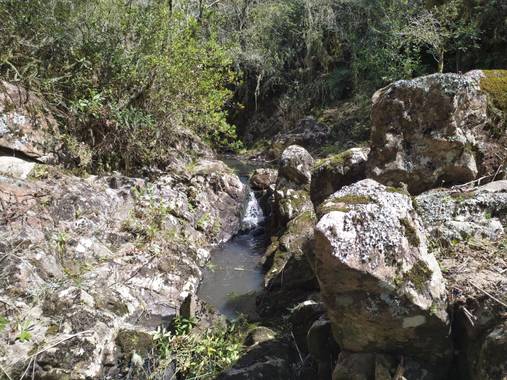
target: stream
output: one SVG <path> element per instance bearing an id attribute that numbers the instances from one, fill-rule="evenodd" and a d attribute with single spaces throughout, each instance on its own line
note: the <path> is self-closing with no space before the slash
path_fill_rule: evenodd
<path id="1" fill-rule="evenodd" d="M 264 230 L 262 225 L 264 221 L 264 215 L 253 192 L 248 187 L 248 193 L 242 216 L 241 231 L 230 240 L 215 248 L 211 254 L 211 258 L 203 271 L 203 278 L 197 293 L 198 297 L 215 307 L 218 311 L 230 319 L 234 319 L 240 314 L 255 316 L 255 306 L 256 292 L 263 288 L 263 272 L 259 261 L 264 251 Z M 240 177 L 243 183 L 247 184 L 249 175 L 253 169 L 252 166 L 243 162 L 229 159 L 223 161 L 234 169 Z"/>

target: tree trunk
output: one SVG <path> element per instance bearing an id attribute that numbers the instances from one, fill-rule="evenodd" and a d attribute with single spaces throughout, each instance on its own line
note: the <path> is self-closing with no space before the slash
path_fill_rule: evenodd
<path id="1" fill-rule="evenodd" d="M 443 73 L 444 69 L 444 52 L 443 50 L 439 52 L 438 63 L 438 73 Z"/>

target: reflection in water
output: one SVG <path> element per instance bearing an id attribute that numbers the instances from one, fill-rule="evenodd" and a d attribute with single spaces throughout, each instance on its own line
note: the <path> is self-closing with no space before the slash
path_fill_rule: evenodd
<path id="1" fill-rule="evenodd" d="M 242 223 L 243 233 L 238 235 L 218 248 L 212 253 L 210 261 L 203 273 L 203 280 L 198 291 L 198 296 L 215 307 L 228 318 L 235 318 L 238 313 L 253 314 L 255 307 L 255 292 L 263 287 L 263 273 L 259 261 L 263 251 L 263 233 L 259 225 L 264 220 L 264 216 L 254 194 L 250 192 Z"/>

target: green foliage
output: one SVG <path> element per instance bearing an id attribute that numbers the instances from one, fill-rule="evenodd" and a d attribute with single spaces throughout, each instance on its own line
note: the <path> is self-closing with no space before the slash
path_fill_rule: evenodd
<path id="1" fill-rule="evenodd" d="M 215 31 L 211 24 L 195 17 L 184 0 L 171 10 L 166 1 L 128 2 L 121 0 L 29 0 L 20 2 L 16 0 L 1 0 L 0 5 L 0 16 L 3 20 L 0 26 L 0 74 L 9 81 L 20 81 L 33 90 L 40 93 L 49 101 L 59 117 L 65 133 L 70 136 L 70 151 L 84 143 L 93 152 L 93 160 L 76 160 L 76 164 L 97 169 L 122 169 L 130 171 L 139 166 L 163 164 L 167 161 L 169 151 L 178 141 L 178 130 L 189 129 L 218 148 L 238 147 L 234 127 L 227 123 L 224 107 L 232 95 L 227 86 L 235 81 L 231 58 L 224 47 L 218 44 Z"/>
<path id="2" fill-rule="evenodd" d="M 198 336 L 192 333 L 192 329 L 196 322 L 182 318 L 177 318 L 174 322 L 174 332 L 159 328 L 154 337 L 162 363 L 174 362 L 178 373 L 186 379 L 211 379 L 238 360 L 243 349 L 242 342 L 244 329 L 241 322 L 233 323 L 227 326 L 216 326 L 208 329 Z"/>
<path id="3" fill-rule="evenodd" d="M 21 323 L 18 323 L 17 327 L 18 331 L 18 335 L 17 335 L 16 339 L 22 342 L 26 342 L 30 340 L 31 340 L 32 336 L 31 332 L 29 330 L 31 329 L 32 325 L 30 321 L 25 321 Z"/>

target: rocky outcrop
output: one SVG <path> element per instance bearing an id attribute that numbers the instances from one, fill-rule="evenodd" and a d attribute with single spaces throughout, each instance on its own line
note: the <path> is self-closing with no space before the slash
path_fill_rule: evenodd
<path id="1" fill-rule="evenodd" d="M 56 151 L 59 144 L 58 135 L 58 128 L 55 120 L 39 98 L 19 85 L 15 85 L 4 81 L 0 81 L 0 155 L 2 150 L 12 156 L 17 155 L 23 157 L 27 157 L 42 162 L 56 162 Z"/>
<path id="2" fill-rule="evenodd" d="M 415 199 L 417 209 L 432 241 L 432 249 L 439 262 L 448 285 L 454 318 L 453 330 L 458 354 L 457 376 L 461 378 L 480 379 L 494 379 L 501 378 L 507 367 L 507 357 L 504 353 L 507 348 L 503 316 L 505 311 L 507 288 L 507 263 L 504 226 L 507 222 L 507 181 L 496 181 L 477 188 L 459 188 L 455 190 L 435 190 L 422 194 Z"/>
<path id="3" fill-rule="evenodd" d="M 331 194 L 339 190 L 344 186 L 349 185 L 365 178 L 366 163 L 370 148 L 353 148 L 318 161 L 316 164 L 312 174 L 311 189 L 311 199 L 315 206 L 319 205 L 323 201 Z"/>
<path id="4" fill-rule="evenodd" d="M 281 287 L 287 289 L 293 288 L 314 289 L 316 284 L 315 277 L 305 253 L 308 244 L 313 236 L 313 229 L 315 222 L 315 216 L 309 194 L 313 158 L 304 148 L 297 146 L 290 146 L 283 153 L 278 171 L 273 207 L 273 219 L 271 227 L 271 231 L 275 232 L 262 260 L 263 265 L 266 270 L 265 281 L 266 288 L 272 289 Z"/>
<path id="5" fill-rule="evenodd" d="M 428 252 L 424 228 L 412 205 L 410 197 L 368 179 L 345 187 L 331 196 L 321 205 L 320 218 L 315 230 L 315 269 L 336 339 L 341 349 L 357 352 L 378 352 L 401 353 L 423 361 L 437 371 L 445 371 L 451 352 L 444 280 L 435 257 Z"/>
<path id="6" fill-rule="evenodd" d="M 101 377 L 122 378 L 122 364 L 129 361 L 135 349 L 137 355 L 151 351 L 149 338 L 156 326 L 168 324 L 178 312 L 181 302 L 195 291 L 201 276 L 200 267 L 209 257 L 208 246 L 228 238 L 239 229 L 239 214 L 243 200 L 243 184 L 222 163 L 209 161 L 199 162 L 184 174 L 166 173 L 152 180 L 119 176 L 77 178 L 55 167 L 36 165 L 27 179 L 0 177 L 0 270 L 1 285 L 0 290 L 0 366 L 14 378 L 18 378 L 30 364 L 36 378 L 61 378 L 80 379 Z"/>
<path id="7" fill-rule="evenodd" d="M 505 155 L 506 138 L 500 121 L 491 114 L 491 106 L 495 101 L 493 93 L 488 85 L 492 77 L 506 74 L 476 71 L 465 75 L 455 74 L 436 74 L 409 80 L 398 81 L 376 92 L 373 97 L 371 143 L 371 151 L 368 162 L 368 176 L 386 185 L 399 186 L 405 184 L 411 194 L 418 194 L 431 188 L 465 183 L 483 176 L 493 176 L 502 165 Z"/>

